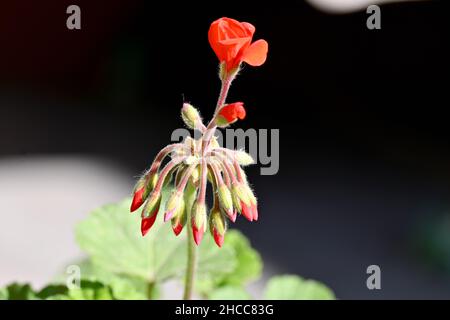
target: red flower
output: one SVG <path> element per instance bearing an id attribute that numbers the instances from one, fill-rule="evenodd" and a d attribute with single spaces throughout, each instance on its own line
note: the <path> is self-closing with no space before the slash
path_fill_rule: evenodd
<path id="1" fill-rule="evenodd" d="M 213 22 L 210 27 L 208 34 L 209 41 L 212 48 L 221 62 L 225 62 L 227 72 L 238 67 L 241 62 L 245 62 L 252 66 L 260 66 L 265 62 L 268 50 L 268 43 L 264 40 L 258 40 L 252 43 L 253 35 L 255 31 L 255 27 L 249 23 L 236 21 L 236 20 L 224 17 Z"/>
<path id="2" fill-rule="evenodd" d="M 243 105 L 243 102 L 235 102 L 237 103 L 232 103 L 224 106 L 219 112 L 218 124 L 223 125 L 235 122 L 238 119 L 244 119 L 246 115 L 246 111 Z"/>

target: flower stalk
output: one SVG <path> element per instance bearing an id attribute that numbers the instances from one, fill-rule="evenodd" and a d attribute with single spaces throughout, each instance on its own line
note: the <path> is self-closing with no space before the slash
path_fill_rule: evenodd
<path id="1" fill-rule="evenodd" d="M 196 196 L 196 190 L 190 183 L 186 189 L 185 197 L 185 201 L 187 205 L 186 209 L 187 215 L 188 232 L 187 247 L 187 261 L 185 278 L 183 300 L 191 300 L 192 298 L 194 286 L 195 275 L 197 263 L 197 247 L 194 241 L 192 225 L 192 217 L 191 212 L 192 206 Z"/>
<path id="2" fill-rule="evenodd" d="M 213 22 L 208 33 L 209 42 L 219 60 L 221 86 L 213 116 L 205 127 L 199 111 L 189 103 L 184 102 L 181 111 L 181 117 L 188 128 L 200 131 L 203 135 L 197 140 L 187 137 L 183 143 L 172 144 L 164 148 L 158 153 L 149 170 L 144 173 L 137 182 L 133 192 L 133 199 L 130 210 L 132 212 L 143 206 L 141 228 L 142 235 L 147 234 L 152 227 L 159 212 L 163 188 L 171 188 L 171 195 L 165 206 L 164 222 L 171 221 L 172 229 L 177 237 L 187 225 L 187 260 L 183 299 L 191 299 L 195 287 L 194 283 L 198 256 L 198 248 L 208 227 L 218 247 L 224 244 L 228 226 L 227 219 L 234 223 L 239 213 L 250 221 L 256 221 L 258 217 L 257 202 L 241 167 L 253 163 L 251 156 L 241 150 L 237 151 L 220 147 L 215 136 L 216 127 L 224 128 L 246 117 L 246 113 L 243 102 L 226 103 L 229 90 L 244 62 L 253 66 L 262 65 L 266 60 L 268 45 L 265 40 L 252 41 L 255 28 L 250 23 L 242 22 L 227 18 L 222 18 Z M 214 201 L 212 209 L 208 212 L 206 201 L 206 195 L 208 180 L 212 185 Z M 163 165 L 166 158 L 170 158 L 167 164 Z"/>

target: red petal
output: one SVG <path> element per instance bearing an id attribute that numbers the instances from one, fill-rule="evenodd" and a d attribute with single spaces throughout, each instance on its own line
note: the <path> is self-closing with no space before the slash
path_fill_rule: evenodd
<path id="1" fill-rule="evenodd" d="M 267 57 L 268 47 L 268 43 L 264 40 L 258 40 L 250 45 L 245 51 L 242 56 L 242 60 L 252 66 L 258 66 L 262 65 L 265 61 Z"/>
<path id="2" fill-rule="evenodd" d="M 232 220 L 233 224 L 235 222 L 237 217 L 237 213 L 236 210 L 231 211 L 233 212 L 226 212 L 227 215 L 231 222 Z"/>
<path id="3" fill-rule="evenodd" d="M 219 234 L 215 228 L 214 227 L 213 233 L 214 239 L 216 243 L 219 247 L 222 247 L 224 240 L 224 236 Z"/>
<path id="4" fill-rule="evenodd" d="M 230 123 L 235 121 L 239 118 L 240 119 L 244 119 L 246 115 L 246 112 L 242 102 L 238 102 L 230 104 L 229 104 L 225 106 L 220 110 L 219 114 L 223 117 Z"/>
<path id="5" fill-rule="evenodd" d="M 204 231 L 205 230 L 198 229 L 193 225 L 192 227 L 193 231 L 193 235 L 196 245 L 199 245 L 203 237 Z"/>
<path id="6" fill-rule="evenodd" d="M 245 218 L 249 221 L 253 221 L 253 213 L 250 207 L 246 205 L 242 200 L 241 202 L 242 214 L 243 214 Z"/>
<path id="7" fill-rule="evenodd" d="M 211 25 L 208 34 L 208 38 L 210 45 L 220 61 L 224 61 L 226 57 L 226 51 L 223 47 L 219 42 L 221 40 L 219 26 L 220 21 L 216 19 Z"/>
<path id="8" fill-rule="evenodd" d="M 246 116 L 246 111 L 242 104 L 236 107 L 236 112 L 237 118 L 240 118 L 238 119 L 243 120 Z"/>
<path id="9" fill-rule="evenodd" d="M 254 29 L 249 23 L 241 23 L 236 20 L 228 18 L 220 18 L 211 24 L 208 34 L 208 39 L 211 46 L 220 61 L 225 63 L 228 71 L 237 67 L 241 63 L 243 54 L 249 46 L 251 42 Z"/>
<path id="10" fill-rule="evenodd" d="M 145 187 L 141 187 L 143 188 L 138 189 L 134 194 L 132 202 L 130 209 L 130 212 L 133 212 L 139 208 L 143 203 L 143 194 L 145 190 Z"/>
<path id="11" fill-rule="evenodd" d="M 255 31 L 255 27 L 251 24 L 247 22 L 242 22 L 241 24 L 246 31 L 247 36 L 252 37 L 253 37 L 253 35 Z"/>
<path id="12" fill-rule="evenodd" d="M 156 219 L 157 215 L 158 214 L 155 214 L 147 218 L 143 218 L 141 221 L 141 230 L 142 236 L 145 236 L 150 229 L 153 225 Z"/>
<path id="13" fill-rule="evenodd" d="M 183 225 L 179 223 L 180 224 L 178 224 L 174 226 L 173 225 L 173 230 L 176 236 L 178 236 L 181 232 L 183 228 Z"/>

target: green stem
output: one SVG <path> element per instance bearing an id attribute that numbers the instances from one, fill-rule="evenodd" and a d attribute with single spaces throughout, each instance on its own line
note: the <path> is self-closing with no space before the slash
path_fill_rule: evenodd
<path id="1" fill-rule="evenodd" d="M 186 191 L 186 199 L 185 197 L 186 204 L 187 218 L 186 225 L 188 234 L 187 235 L 188 239 L 187 240 L 187 263 L 185 279 L 185 285 L 183 299 L 186 300 L 191 300 L 193 292 L 198 254 L 197 251 L 197 247 L 194 241 L 193 234 L 192 225 L 191 210 L 194 200 L 196 196 L 196 190 L 194 186 L 189 182 Z"/>
<path id="2" fill-rule="evenodd" d="M 191 222 L 189 222 L 188 239 L 187 243 L 188 247 L 188 257 L 186 273 L 185 284 L 184 294 L 183 299 L 186 300 L 191 300 L 193 291 L 195 277 L 195 273 L 197 260 L 197 248 L 193 238 L 193 234 L 191 226 Z"/>
<path id="3" fill-rule="evenodd" d="M 155 287 L 155 283 L 153 282 L 148 282 L 147 285 L 147 299 L 150 300 L 155 299 L 155 293 L 154 291 Z"/>

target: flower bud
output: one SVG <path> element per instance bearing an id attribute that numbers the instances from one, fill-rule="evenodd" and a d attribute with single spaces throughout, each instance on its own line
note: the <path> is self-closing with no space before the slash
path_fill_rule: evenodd
<path id="1" fill-rule="evenodd" d="M 253 217 L 252 204 L 244 186 L 240 183 L 235 183 L 232 188 L 233 198 L 233 202 L 236 209 L 243 214 L 245 218 L 250 221 L 253 221 Z"/>
<path id="2" fill-rule="evenodd" d="M 198 125 L 201 121 L 201 118 L 199 113 L 197 109 L 190 104 L 188 103 L 184 103 L 182 108 L 181 111 L 181 115 L 183 120 L 189 129 L 196 129 Z"/>
<path id="3" fill-rule="evenodd" d="M 253 220 L 256 221 L 258 220 L 258 213 L 257 204 L 257 200 L 253 192 L 250 187 L 246 184 L 245 183 L 244 188 L 247 194 L 251 204 L 250 207 L 252 214 Z"/>
<path id="4" fill-rule="evenodd" d="M 157 183 L 159 176 L 157 172 L 156 172 L 152 174 L 151 174 L 147 188 L 147 194 L 149 194 L 155 187 Z"/>
<path id="5" fill-rule="evenodd" d="M 241 207 L 241 202 L 239 198 L 237 197 L 234 191 L 232 191 L 232 195 L 233 205 L 236 211 L 241 212 L 242 208 Z M 232 190 L 234 189 L 233 187 Z"/>
<path id="6" fill-rule="evenodd" d="M 174 173 L 178 168 L 181 165 L 178 165 L 171 169 L 165 177 L 162 185 L 164 186 L 162 187 L 166 187 L 172 182 Z"/>
<path id="7" fill-rule="evenodd" d="M 183 228 L 186 223 L 187 214 L 185 208 L 185 204 L 184 199 L 176 210 L 171 220 L 172 225 L 172 229 L 177 237 L 181 232 Z"/>
<path id="8" fill-rule="evenodd" d="M 194 240 L 197 245 L 199 245 L 203 237 L 203 235 L 206 230 L 207 219 L 206 206 L 204 203 L 200 203 L 196 201 L 195 200 L 192 210 L 192 221 L 191 219 Z"/>
<path id="9" fill-rule="evenodd" d="M 254 159 L 251 156 L 251 155 L 241 150 L 237 150 L 239 151 L 235 151 L 234 155 L 237 162 L 242 166 L 247 166 L 255 163 Z"/>
<path id="10" fill-rule="evenodd" d="M 155 187 L 159 177 L 157 172 L 150 174 L 146 183 L 146 187 L 143 196 L 144 201 L 148 198 L 149 194 L 153 191 Z"/>
<path id="11" fill-rule="evenodd" d="M 217 208 L 214 208 L 210 211 L 209 220 L 210 231 L 212 234 L 216 243 L 219 247 L 221 247 L 223 243 L 225 234 L 227 229 L 227 226 L 225 218 L 221 212 L 219 208 L 215 207 Z"/>
<path id="12" fill-rule="evenodd" d="M 144 201 L 144 197 L 143 196 L 145 192 L 145 186 L 142 186 L 137 189 L 134 192 L 133 198 L 130 209 L 130 212 L 134 212 L 136 210 L 142 205 Z"/>
<path id="13" fill-rule="evenodd" d="M 181 180 L 181 179 L 187 168 L 186 166 L 180 166 L 178 170 L 177 171 L 175 178 L 174 185 L 177 186 L 178 186 Z"/>
<path id="14" fill-rule="evenodd" d="M 161 201 L 161 195 L 158 191 L 158 193 L 152 193 L 152 194 L 149 198 L 144 206 L 141 216 L 142 217 L 141 226 L 141 232 L 144 237 L 145 235 L 153 225 L 156 219 L 159 209 Z"/>
<path id="15" fill-rule="evenodd" d="M 251 206 L 246 204 L 243 202 L 241 202 L 241 212 L 248 221 L 253 221 L 253 211 Z"/>
<path id="16" fill-rule="evenodd" d="M 211 147 L 211 148 L 215 149 L 213 148 L 219 148 L 220 146 L 219 142 L 218 141 L 216 136 L 213 136 L 211 139 L 210 143 Z"/>
<path id="17" fill-rule="evenodd" d="M 245 188 L 243 184 L 239 183 L 234 183 L 232 186 L 232 191 L 235 197 L 241 201 L 239 202 L 244 202 L 245 204 L 250 205 L 250 200 Z"/>
<path id="18" fill-rule="evenodd" d="M 236 220 L 237 218 L 237 211 L 235 208 L 232 213 L 233 214 L 228 216 L 231 222 L 232 220 L 233 224 Z"/>
<path id="19" fill-rule="evenodd" d="M 134 212 L 135 211 L 144 203 L 147 198 L 149 194 L 153 189 L 156 183 L 155 180 L 155 175 L 157 181 L 157 173 L 151 175 L 148 173 L 146 174 L 145 174 L 139 179 L 134 188 L 134 191 L 132 203 L 130 208 L 130 212 Z"/>
<path id="20" fill-rule="evenodd" d="M 227 186 L 225 184 L 221 184 L 223 185 L 219 186 L 217 191 L 220 204 L 221 208 L 225 211 L 228 216 L 232 215 L 233 211 L 233 202 L 231 193 Z"/>
<path id="21" fill-rule="evenodd" d="M 197 166 L 192 172 L 191 176 L 191 180 L 193 185 L 197 185 L 198 182 L 200 177 L 200 166 Z"/>
<path id="22" fill-rule="evenodd" d="M 237 102 L 235 103 L 229 104 L 222 107 L 219 112 L 216 118 L 216 124 L 220 127 L 225 127 L 232 123 L 233 123 L 239 119 L 244 119 L 246 115 L 246 112 L 242 102 Z"/>
<path id="23" fill-rule="evenodd" d="M 155 215 L 150 217 L 144 218 L 141 219 L 141 232 L 142 236 L 145 236 L 149 230 L 153 225 L 156 219 L 156 215 L 157 217 L 156 213 Z"/>
<path id="24" fill-rule="evenodd" d="M 164 218 L 164 222 L 166 222 L 171 219 L 180 206 L 184 205 L 183 193 L 176 190 L 174 190 L 168 201 L 167 201 Z"/>

